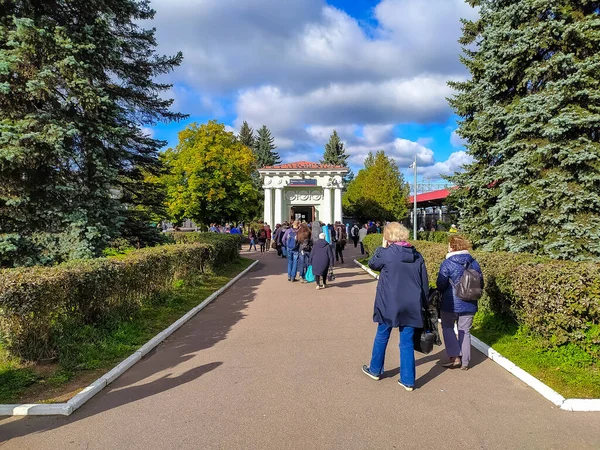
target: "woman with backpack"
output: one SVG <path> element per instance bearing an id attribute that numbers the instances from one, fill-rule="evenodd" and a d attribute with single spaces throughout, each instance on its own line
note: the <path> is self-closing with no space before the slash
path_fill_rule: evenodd
<path id="1" fill-rule="evenodd" d="M 451 236 L 449 243 L 449 252 L 441 265 L 437 279 L 437 288 L 442 294 L 441 315 L 442 329 L 448 360 L 443 366 L 449 368 L 460 368 L 468 371 L 470 361 L 471 349 L 471 339 L 470 330 L 472 326 L 474 316 L 478 309 L 477 299 L 481 297 L 483 286 L 483 276 L 479 263 L 469 254 L 470 242 L 459 236 Z M 458 338 L 453 329 L 456 322 L 458 330 Z"/>
<path id="2" fill-rule="evenodd" d="M 311 231 L 306 224 L 301 224 L 297 235 L 297 239 L 299 243 L 298 270 L 300 277 L 302 283 L 305 283 L 306 270 L 308 269 L 308 262 L 310 254 L 312 247 Z"/>

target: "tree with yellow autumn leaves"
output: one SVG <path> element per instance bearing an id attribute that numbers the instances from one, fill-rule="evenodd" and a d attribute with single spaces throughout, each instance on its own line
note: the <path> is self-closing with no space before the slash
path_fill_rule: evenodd
<path id="1" fill-rule="evenodd" d="M 252 150 L 240 142 L 233 133 L 226 131 L 225 126 L 215 121 L 211 121 L 206 124 L 192 124 L 179 133 L 179 141 L 176 147 L 168 149 L 161 157 L 165 170 L 159 181 L 166 187 L 167 208 L 170 216 L 177 223 L 189 218 L 198 224 L 206 224 L 228 220 L 236 220 L 248 219 L 253 214 L 258 197 L 258 193 L 252 183 L 252 173 L 255 168 L 255 160 Z"/>

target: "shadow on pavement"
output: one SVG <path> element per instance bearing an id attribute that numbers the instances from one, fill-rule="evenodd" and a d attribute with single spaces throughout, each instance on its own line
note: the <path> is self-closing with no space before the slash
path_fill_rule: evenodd
<path id="1" fill-rule="evenodd" d="M 260 263 L 230 289 L 212 303 L 108 387 L 68 417 L 50 417 L 35 416 L 19 418 L 3 417 L 4 424 L 0 424 L 0 443 L 25 435 L 55 429 L 101 413 L 169 390 L 190 382 L 219 367 L 223 362 L 217 361 L 200 365 L 176 376 L 178 366 L 193 358 L 201 351 L 211 347 L 225 339 L 234 325 L 245 317 L 244 311 L 255 298 L 256 289 L 267 275 L 274 271 L 270 268 L 257 277 L 257 271 L 264 269 L 265 265 Z M 158 373 L 171 370 L 173 371 L 142 385 L 142 381 Z M 236 295 L 228 295 L 234 288 Z"/>

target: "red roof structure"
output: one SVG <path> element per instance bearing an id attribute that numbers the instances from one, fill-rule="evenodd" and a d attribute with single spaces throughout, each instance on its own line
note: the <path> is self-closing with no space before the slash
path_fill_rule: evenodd
<path id="1" fill-rule="evenodd" d="M 443 190 L 438 190 L 420 194 L 417 194 L 417 206 L 441 206 L 446 198 L 450 195 L 450 191 L 447 189 L 441 189 Z M 414 201 L 414 196 L 409 196 L 409 203 L 412 205 Z M 427 204 L 425 205 L 419 205 L 421 204 Z"/>
<path id="2" fill-rule="evenodd" d="M 277 165 L 271 166 L 266 166 L 261 169 L 263 170 L 317 170 L 340 169 L 346 169 L 344 166 L 323 164 L 305 161 L 298 161 L 300 162 L 295 162 Z"/>

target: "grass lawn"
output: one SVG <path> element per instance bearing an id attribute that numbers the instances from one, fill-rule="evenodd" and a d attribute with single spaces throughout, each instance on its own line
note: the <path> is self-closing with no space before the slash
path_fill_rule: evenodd
<path id="1" fill-rule="evenodd" d="M 490 313 L 481 312 L 476 315 L 471 333 L 487 344 L 517 365 L 555 390 L 566 398 L 600 398 L 600 362 L 593 359 L 590 355 L 574 344 L 570 344 L 557 347 L 548 348 L 541 339 L 536 337 L 513 321 L 497 317 Z M 368 258 L 358 259 L 361 264 L 367 265 Z"/>
<path id="2" fill-rule="evenodd" d="M 203 276 L 191 283 L 178 282 L 171 291 L 156 298 L 154 304 L 141 310 L 127 322 L 109 323 L 98 326 L 88 326 L 66 331 L 61 338 L 61 362 L 45 364 L 25 364 L 17 358 L 11 357 L 0 341 L 0 403 L 49 402 L 60 402 L 65 401 L 132 353 L 147 341 L 179 318 L 229 281 L 254 261 L 242 257 L 238 262 L 227 265 L 216 274 Z"/>
<path id="3" fill-rule="evenodd" d="M 496 317 L 491 313 L 478 313 L 475 317 L 472 334 L 480 339 L 517 365 L 555 390 L 566 398 L 600 398 L 600 363 L 589 354 L 576 345 L 570 344 L 548 348 L 542 340 L 528 332 L 524 327 L 520 327 L 512 321 Z"/>

